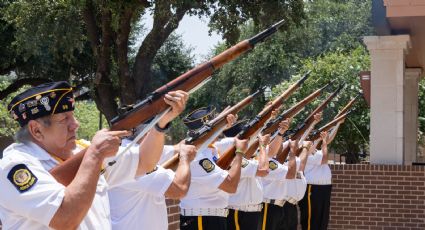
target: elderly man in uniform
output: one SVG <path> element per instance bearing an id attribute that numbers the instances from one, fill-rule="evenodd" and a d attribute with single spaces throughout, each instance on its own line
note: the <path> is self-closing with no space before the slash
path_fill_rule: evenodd
<path id="1" fill-rule="evenodd" d="M 187 195 L 181 200 L 180 207 L 181 211 L 180 220 L 180 229 L 185 230 L 199 229 L 210 230 L 215 230 L 226 229 L 227 225 L 226 221 L 228 200 L 229 193 L 235 193 L 240 179 L 242 157 L 247 149 L 247 141 L 234 138 L 225 138 L 215 142 L 205 149 L 199 150 L 195 159 L 190 165 L 191 171 L 191 184 Z M 214 116 L 214 109 L 210 108 L 196 110 L 187 116 L 184 120 L 189 129 L 194 130 L 201 128 L 204 122 L 210 119 Z M 224 170 L 215 164 L 221 153 L 234 145 L 236 146 L 236 155 L 228 170 Z M 228 115 L 227 120 L 231 123 L 235 122 L 235 117 Z"/>
<path id="2" fill-rule="evenodd" d="M 0 162 L 0 187 L 3 194 L 0 198 L 0 217 L 4 229 L 111 229 L 111 225 L 107 187 L 134 180 L 136 176 L 145 174 L 154 168 L 163 148 L 154 147 L 162 143 L 164 138 L 161 130 L 183 110 L 188 97 L 187 93 L 178 91 L 168 93 L 165 97 L 165 101 L 172 108 L 149 133 L 140 147 L 135 151 L 128 151 L 117 162 L 114 166 L 105 168 L 105 176 L 99 174 L 104 163 L 109 161 L 118 151 L 122 137 L 130 134 L 126 131 L 115 131 L 101 130 L 96 133 L 87 149 L 75 177 L 69 185 L 65 186 L 57 182 L 49 171 L 63 161 L 71 158 L 77 149 L 85 146 L 76 146 L 76 132 L 79 125 L 73 114 L 74 106 L 72 87 L 66 82 L 54 82 L 37 86 L 25 91 L 14 98 L 8 106 L 9 111 L 15 120 L 19 122 L 21 129 L 16 135 L 18 143 L 14 143 L 5 149 L 3 158 Z M 147 155 L 146 147 L 151 150 Z"/>

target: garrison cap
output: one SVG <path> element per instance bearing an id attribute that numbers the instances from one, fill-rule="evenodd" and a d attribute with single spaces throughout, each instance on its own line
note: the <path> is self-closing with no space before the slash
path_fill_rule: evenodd
<path id="1" fill-rule="evenodd" d="M 234 124 L 229 128 L 225 129 L 223 132 L 224 136 L 229 137 L 234 137 L 239 133 L 241 132 L 243 128 L 248 122 L 248 120 L 247 119 L 239 121 Z"/>
<path id="2" fill-rule="evenodd" d="M 65 81 L 58 82 L 52 82 L 39 85 L 29 89 L 14 97 L 8 106 L 8 110 L 14 120 L 18 121 L 21 127 L 25 126 L 29 121 L 49 115 L 72 111 L 74 110 L 74 100 L 72 87 Z"/>
<path id="3" fill-rule="evenodd" d="M 215 110 L 216 110 L 214 106 L 207 106 L 209 107 L 204 107 L 196 110 L 192 112 L 183 119 L 183 123 L 191 130 L 196 130 L 200 128 L 206 123 L 210 120 L 214 118 L 215 114 Z"/>

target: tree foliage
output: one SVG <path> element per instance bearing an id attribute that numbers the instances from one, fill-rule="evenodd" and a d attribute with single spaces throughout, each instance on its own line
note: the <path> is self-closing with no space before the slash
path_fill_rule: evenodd
<path id="1" fill-rule="evenodd" d="M 195 108 L 209 104 L 218 105 L 222 108 L 234 103 L 261 87 L 268 86 L 272 87 L 275 93 L 282 91 L 297 79 L 292 76 L 299 76 L 309 70 L 313 71 L 310 78 L 299 92 L 295 94 L 290 104 L 306 96 L 314 90 L 322 86 L 330 79 L 338 79 L 339 83 L 345 82 L 347 86 L 335 107 L 325 112 L 325 121 L 329 121 L 334 112 L 352 96 L 356 93 L 359 86 L 358 71 L 369 69 L 369 59 L 362 42 L 362 36 L 373 34 L 371 24 L 371 5 L 370 1 L 348 0 L 316 0 L 307 2 L 305 6 L 306 20 L 300 25 L 291 24 L 288 31 L 278 34 L 259 46 L 252 52 L 225 66 L 215 74 L 213 79 L 207 87 L 202 88 L 191 102 L 191 106 Z M 357 106 L 355 114 L 350 116 L 334 143 L 333 148 L 339 153 L 355 153 L 352 158 L 354 163 L 358 158 L 357 154 L 368 146 L 368 110 L 362 102 Z M 242 112 L 242 117 L 252 117 L 262 109 L 265 103 L 264 99 L 256 102 L 253 107 Z M 241 38 L 251 37 L 255 33 L 252 25 L 247 25 L 242 28 Z M 215 50 L 216 54 L 225 48 L 220 46 Z M 351 137 L 345 140 L 339 139 L 342 137 Z"/>
<path id="2" fill-rule="evenodd" d="M 155 57 L 164 43 L 178 26 L 184 15 L 209 16 L 211 29 L 222 33 L 230 45 L 239 38 L 239 25 L 252 19 L 257 29 L 283 18 L 290 22 L 299 23 L 303 16 L 303 0 L 264 1 L 218 0 L 191 1 L 185 0 L 167 0 L 145 1 L 136 0 L 124 1 L 104 1 L 94 0 L 74 1 L 24 0 L 20 1 L 2 0 L 1 11 L 4 28 L 13 32 L 2 35 L 9 41 L 8 46 L 13 48 L 16 56 L 33 68 L 24 68 L 23 64 L 13 67 L 19 78 L 31 76 L 72 81 L 87 85 L 92 90 L 91 95 L 100 110 L 104 113 L 108 120 L 116 115 L 118 106 L 124 104 L 132 104 L 154 89 L 155 84 L 151 84 L 155 78 L 153 65 Z M 140 46 L 133 50 L 131 46 L 138 31 L 143 24 L 143 15 L 153 17 L 153 28 L 147 32 Z M 181 74 L 180 69 L 169 74 Z"/>

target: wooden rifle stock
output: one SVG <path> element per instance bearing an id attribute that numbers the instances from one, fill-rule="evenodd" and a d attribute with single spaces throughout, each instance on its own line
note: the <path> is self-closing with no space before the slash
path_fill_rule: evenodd
<path id="1" fill-rule="evenodd" d="M 314 110 L 313 110 L 300 126 L 298 127 L 293 135 L 291 135 L 290 139 L 295 140 L 300 139 L 309 127 L 313 124 L 314 120 L 314 115 L 318 113 L 323 111 L 329 102 L 335 97 L 336 97 L 343 87 L 344 86 L 340 86 L 338 89 L 329 96 Z M 289 147 L 285 148 L 278 152 L 276 159 L 281 163 L 283 163 L 288 155 L 290 150 Z"/>
<path id="2" fill-rule="evenodd" d="M 132 128 L 139 124 L 144 122 L 168 108 L 168 106 L 163 99 L 167 92 L 178 90 L 188 91 L 194 88 L 199 84 L 210 77 L 215 70 L 221 67 L 225 64 L 235 59 L 244 53 L 254 48 L 255 45 L 275 33 L 280 26 L 285 22 L 282 20 L 260 33 L 249 39 L 240 42 L 219 54 L 208 61 L 192 69 L 161 87 L 157 89 L 141 102 L 135 105 L 133 109 L 111 120 L 113 130 L 127 130 Z"/>
<path id="3" fill-rule="evenodd" d="M 262 135 L 265 135 L 270 134 L 277 130 L 281 121 L 294 116 L 298 114 L 305 106 L 316 98 L 322 93 L 324 89 L 328 87 L 331 84 L 327 84 L 327 85 L 317 90 L 290 108 L 274 119 L 273 120 L 269 120 L 265 125 L 262 131 L 261 130 Z M 257 149 L 259 145 L 259 141 L 257 137 L 251 144 L 248 149 L 246 153 L 246 158 L 251 158 Z"/>
<path id="4" fill-rule="evenodd" d="M 296 115 L 308 104 L 322 94 L 325 89 L 331 85 L 329 84 L 328 84 L 323 87 L 319 89 L 312 93 L 302 100 L 290 108 L 274 119 L 269 121 L 267 123 L 262 131 L 262 135 L 270 134 L 277 130 L 278 127 L 280 122 L 288 118 L 294 117 Z"/>
<path id="5" fill-rule="evenodd" d="M 360 96 L 360 94 L 358 94 L 348 103 L 347 104 L 343 109 L 341 109 L 335 117 L 336 118 L 337 118 L 346 113 L 352 106 Z"/>
<path id="6" fill-rule="evenodd" d="M 328 131 L 336 125 L 341 121 L 347 117 L 351 112 L 352 111 L 350 111 L 341 115 L 330 122 L 323 126 L 319 129 L 311 134 L 308 139 L 310 141 L 314 141 L 320 138 L 320 133 L 322 132 L 326 132 Z"/>
<path id="7" fill-rule="evenodd" d="M 223 128 L 227 125 L 227 121 L 226 117 L 230 114 L 236 114 L 244 108 L 251 104 L 256 96 L 260 94 L 260 91 L 258 91 L 250 95 L 238 103 L 222 113 L 202 127 L 202 128 L 193 135 L 193 137 L 186 138 L 185 144 L 192 145 L 199 149 L 201 146 L 213 136 L 216 135 L 217 137 L 217 132 L 221 132 Z M 175 154 L 174 156 L 162 164 L 162 167 L 169 169 L 174 169 L 177 167 L 179 160 L 179 155 Z"/>
<path id="8" fill-rule="evenodd" d="M 329 130 L 350 114 L 353 110 L 349 110 L 360 95 L 359 93 L 358 95 L 351 100 L 335 117 L 333 121 L 329 122 L 329 123 L 322 127 L 311 135 L 310 134 L 309 140 L 311 141 L 315 141 L 320 138 L 320 133 L 324 131 L 328 131 Z M 321 146 L 323 140 L 320 140 L 317 146 Z"/>
<path id="9" fill-rule="evenodd" d="M 285 100 L 297 90 L 305 81 L 308 78 L 311 71 L 308 71 L 302 78 L 292 85 L 279 96 L 273 100 L 271 104 L 266 106 L 255 118 L 245 125 L 242 131 L 236 136 L 240 139 L 247 139 L 251 136 L 267 122 L 272 115 L 272 111 L 282 105 L 283 101 Z M 236 147 L 234 146 L 229 149 L 218 159 L 216 163 L 220 168 L 224 169 L 228 169 L 235 155 Z"/>
<path id="10" fill-rule="evenodd" d="M 242 41 L 219 54 L 208 61 L 192 69 L 154 91 L 145 99 L 139 103 L 129 108 L 127 112 L 121 114 L 110 121 L 110 130 L 129 130 L 157 115 L 166 110 L 169 106 L 162 100 L 169 91 L 182 90 L 187 92 L 196 87 L 200 84 L 208 79 L 215 70 L 238 57 L 247 51 L 253 49 L 256 44 L 262 42 L 267 38 L 276 32 L 279 27 L 285 22 L 282 20 L 249 39 Z M 48 172 L 60 183 L 66 186 L 69 185 L 74 178 L 78 170 L 86 151 L 85 149 L 65 161 Z"/>

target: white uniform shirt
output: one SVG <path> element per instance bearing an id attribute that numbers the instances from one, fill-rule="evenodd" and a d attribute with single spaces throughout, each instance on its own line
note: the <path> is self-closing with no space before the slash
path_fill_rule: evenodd
<path id="1" fill-rule="evenodd" d="M 273 159 L 269 159 L 269 174 L 266 176 L 262 178 L 263 190 L 263 198 L 266 199 L 271 199 L 282 200 L 285 198 L 284 189 L 285 185 L 286 175 L 288 171 L 288 167 L 285 165 L 280 164 L 277 160 Z"/>
<path id="2" fill-rule="evenodd" d="M 258 160 L 249 160 L 243 159 L 242 161 L 241 176 L 236 193 L 230 195 L 229 200 L 229 206 L 233 206 L 238 207 L 236 206 L 251 205 L 260 204 L 263 199 L 263 187 L 261 181 L 256 176 L 258 165 Z"/>
<path id="3" fill-rule="evenodd" d="M 0 197 L 0 217 L 4 229 L 49 229 L 48 225 L 61 204 L 64 197 L 65 188 L 62 184 L 58 183 L 48 171 L 59 163 L 53 158 L 43 149 L 37 145 L 31 142 L 26 144 L 13 144 L 7 147 L 3 153 L 4 157 L 0 162 L 0 186 L 2 195 Z M 111 229 L 109 205 L 107 190 L 108 185 L 104 177 L 105 176 L 101 176 L 98 183 L 95 196 L 91 207 L 86 216 L 80 224 L 79 229 Z M 109 181 L 113 185 L 118 181 L 129 181 L 134 179 L 138 163 L 134 158 L 138 157 L 138 153 L 128 152 L 125 157 L 122 157 L 114 166 L 107 169 L 106 174 L 110 176 L 111 180 Z"/>
<path id="4" fill-rule="evenodd" d="M 194 160 L 190 163 L 191 175 L 191 182 L 188 193 L 180 202 L 180 208 L 185 209 L 214 208 L 226 208 L 228 203 L 228 193 L 225 192 L 218 188 L 228 175 L 227 171 L 222 169 L 214 163 L 218 154 L 222 153 L 233 145 L 235 139 L 231 138 L 225 138 L 213 144 L 216 148 L 208 148 L 198 153 Z"/>
<path id="5" fill-rule="evenodd" d="M 331 171 L 328 164 L 321 164 L 323 156 L 322 150 L 318 150 L 314 155 L 309 155 L 307 161 L 305 169 L 305 176 L 308 184 L 321 185 L 329 185 L 331 184 L 332 176 Z"/>
<path id="6" fill-rule="evenodd" d="M 172 170 L 163 168 L 158 166 L 156 170 L 146 175 L 137 178 L 136 181 L 120 185 L 109 190 L 109 196 L 111 209 L 112 229 L 155 229 L 164 230 L 168 229 L 168 220 L 167 209 L 165 201 L 165 193 L 174 179 L 175 174 Z M 165 161 L 172 157 L 174 153 L 174 149 L 173 146 L 165 145 L 160 160 Z"/>
<path id="7" fill-rule="evenodd" d="M 284 187 L 284 200 L 286 200 L 292 203 L 296 203 L 302 199 L 305 193 L 307 185 L 306 179 L 303 173 L 304 172 L 299 172 L 300 163 L 301 161 L 299 157 L 295 157 L 296 163 L 296 169 L 297 173 L 295 179 L 285 179 L 284 182 L 285 186 Z M 285 161 L 285 165 L 289 164 Z"/>
<path id="8" fill-rule="evenodd" d="M 157 170 L 149 174 L 137 178 L 136 182 L 127 183 L 109 190 L 110 202 L 111 207 L 112 225 L 112 229 L 153 229 L 164 230 L 168 229 L 168 222 L 167 209 L 165 201 L 165 193 L 171 184 L 174 178 L 174 172 L 158 166 Z"/>

